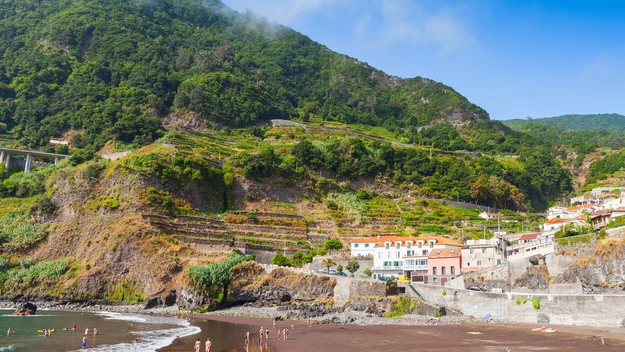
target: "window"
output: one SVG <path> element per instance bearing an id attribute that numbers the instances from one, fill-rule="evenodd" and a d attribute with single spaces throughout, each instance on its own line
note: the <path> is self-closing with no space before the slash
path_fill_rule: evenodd
<path id="1" fill-rule="evenodd" d="M 390 243 L 386 242 L 388 243 L 385 243 L 385 249 L 389 249 L 390 247 Z"/>
<path id="2" fill-rule="evenodd" d="M 408 241 L 407 244 L 407 249 L 411 249 L 412 242 L 410 241 Z"/>
<path id="3" fill-rule="evenodd" d="M 433 275 L 437 275 L 437 267 L 433 267 L 432 271 Z"/>
<path id="4" fill-rule="evenodd" d="M 471 266 L 470 262 L 467 262 L 467 266 L 466 264 L 467 267 Z"/>
<path id="5" fill-rule="evenodd" d="M 437 282 L 437 278 L 435 276 L 433 279 L 433 282 Z"/>
<path id="6" fill-rule="evenodd" d="M 409 256 L 414 256 L 414 250 L 408 250 L 406 255 Z"/>
<path id="7" fill-rule="evenodd" d="M 430 248 L 433 248 L 435 244 L 435 242 L 436 241 L 433 240 L 429 241 L 429 244 Z"/>
<path id="8" fill-rule="evenodd" d="M 452 276 L 455 275 L 455 266 L 451 266 L 450 269 L 450 273 Z"/>
<path id="9" fill-rule="evenodd" d="M 422 248 L 423 244 L 423 241 L 418 241 L 418 248 Z"/>
<path id="10" fill-rule="evenodd" d="M 482 265 L 482 261 L 480 260 L 477 261 L 477 266 L 481 266 Z"/>
<path id="11" fill-rule="evenodd" d="M 426 250 L 422 250 L 422 254 L 423 256 L 427 256 L 428 255 L 428 251 Z"/>
<path id="12" fill-rule="evenodd" d="M 400 258 L 400 252 L 398 252 L 400 251 L 396 252 L 396 258 Z"/>
<path id="13" fill-rule="evenodd" d="M 401 244 L 402 243 L 398 242 L 396 244 L 396 249 L 400 249 L 401 248 Z"/>
<path id="14" fill-rule="evenodd" d="M 446 275 L 446 267 L 444 266 L 442 266 L 441 271 L 441 275 Z"/>
<path id="15" fill-rule="evenodd" d="M 482 251 L 482 253 L 486 253 L 486 248 L 483 248 Z"/>
<path id="16" fill-rule="evenodd" d="M 368 248 L 369 246 L 368 242 L 366 245 L 365 243 L 365 247 Z"/>
<path id="17" fill-rule="evenodd" d="M 359 247 L 359 244 L 354 244 L 354 247 L 357 248 Z"/>

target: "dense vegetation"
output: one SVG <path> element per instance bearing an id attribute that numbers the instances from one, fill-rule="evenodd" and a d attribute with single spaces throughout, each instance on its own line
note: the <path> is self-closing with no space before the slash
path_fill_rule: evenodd
<path id="1" fill-rule="evenodd" d="M 607 147 L 613 149 L 620 149 L 625 148 L 625 116 L 614 114 L 601 114 L 597 115 L 567 115 L 559 117 L 541 119 L 513 120 L 502 121 L 505 125 L 516 131 L 524 132 L 546 142 L 573 147 L 577 154 L 586 154 L 599 147 Z"/>
<path id="2" fill-rule="evenodd" d="M 588 183 L 592 183 L 597 180 L 601 180 L 605 179 L 610 176 L 616 172 L 625 170 L 625 151 L 621 151 L 620 153 L 615 153 L 606 155 L 603 159 L 598 160 L 592 163 L 589 168 L 589 174 Z"/>
<path id="3" fill-rule="evenodd" d="M 618 114 L 569 114 L 560 116 L 544 118 L 513 119 L 505 121 L 503 123 L 515 130 L 522 130 L 524 126 L 533 122 L 556 127 L 563 130 L 588 131 L 595 130 L 602 130 L 610 132 L 618 131 L 625 132 L 625 116 Z"/>
<path id="4" fill-rule="evenodd" d="M 100 148 L 109 138 L 140 144 L 149 143 L 161 133 L 158 117 L 177 109 L 196 111 L 208 122 L 234 126 L 247 126 L 269 118 L 323 119 L 386 126 L 393 131 L 402 127 L 424 125 L 453 113 L 463 118 L 488 119 L 486 112 L 443 84 L 419 77 L 407 80 L 390 77 L 360 62 L 333 52 L 295 31 L 263 22 L 249 14 L 241 15 L 228 10 L 220 1 L 180 0 L 47 0 L 35 1 L 11 0 L 0 3 L 0 52 L 0 125 L 26 146 L 45 145 L 50 137 L 59 137 L 70 129 L 85 131 L 74 137 L 75 146 L 90 145 Z"/>

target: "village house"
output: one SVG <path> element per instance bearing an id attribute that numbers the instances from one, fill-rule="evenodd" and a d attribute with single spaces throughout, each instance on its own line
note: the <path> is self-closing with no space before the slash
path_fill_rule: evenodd
<path id="1" fill-rule="evenodd" d="M 446 282 L 459 276 L 462 268 L 462 250 L 459 248 L 442 248 L 433 250 L 428 257 L 428 270 L 425 283 L 427 284 L 444 286 Z"/>
<path id="2" fill-rule="evenodd" d="M 478 216 L 486 220 L 497 219 L 497 215 L 492 213 L 485 212 L 481 212 Z"/>
<path id="3" fill-rule="evenodd" d="M 548 231 L 544 232 L 523 234 L 515 244 L 506 247 L 506 253 L 507 261 L 513 261 L 530 257 L 537 254 L 542 255 L 554 252 L 554 235 L 555 231 Z"/>
<path id="4" fill-rule="evenodd" d="M 462 271 L 472 271 L 479 270 L 495 266 L 501 264 L 503 261 L 503 240 L 499 238 L 495 237 L 490 239 L 467 240 L 465 246 L 462 250 Z"/>
<path id="5" fill-rule="evenodd" d="M 351 252 L 352 256 L 365 256 L 372 255 L 374 263 L 372 268 L 373 278 L 398 277 L 402 277 L 412 281 L 425 281 L 428 269 L 428 257 L 433 250 L 448 248 L 456 248 L 460 252 L 462 244 L 442 236 L 427 236 L 413 237 L 391 236 L 380 236 L 362 239 L 353 242 L 351 246 Z"/>

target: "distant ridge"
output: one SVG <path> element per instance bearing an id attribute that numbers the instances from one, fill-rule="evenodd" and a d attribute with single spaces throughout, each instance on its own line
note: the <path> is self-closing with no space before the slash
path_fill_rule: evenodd
<path id="1" fill-rule="evenodd" d="M 571 114 L 545 118 L 527 119 L 514 119 L 502 121 L 505 125 L 514 130 L 520 131 L 525 129 L 529 123 L 534 122 L 560 128 L 564 130 L 574 130 L 578 131 L 593 130 L 605 130 L 611 132 L 618 131 L 622 132 L 625 131 L 625 116 L 619 114 L 614 113 L 610 114 Z"/>

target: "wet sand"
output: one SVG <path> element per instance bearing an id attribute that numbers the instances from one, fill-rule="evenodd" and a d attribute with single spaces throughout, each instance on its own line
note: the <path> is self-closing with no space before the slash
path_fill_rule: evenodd
<path id="1" fill-rule="evenodd" d="M 512 324 L 493 324 L 477 323 L 441 326 L 368 326 L 342 325 L 314 325 L 309 329 L 304 321 L 278 321 L 275 326 L 279 328 L 295 326 L 288 341 L 278 341 L 270 319 L 214 316 L 206 315 L 193 315 L 192 320 L 206 320 L 230 323 L 251 327 L 252 339 L 248 351 L 259 351 L 258 330 L 261 325 L 271 330 L 269 346 L 263 346 L 263 351 L 280 352 L 309 352 L 329 351 L 344 352 L 367 351 L 418 351 L 422 352 L 437 351 L 455 352 L 478 351 L 504 351 L 508 348 L 513 351 L 569 351 L 574 352 L 603 351 L 625 351 L 625 329 L 546 325 L 559 331 L 555 333 L 530 332 L 540 325 Z M 175 351 L 190 350 L 189 345 L 195 340 L 192 335 L 188 341 L 178 341 L 176 347 L 167 348 L 162 351 Z M 235 348 L 220 349 L 217 345 L 215 351 L 246 351 L 242 338 Z M 600 336 L 604 336 L 607 346 L 601 346 Z M 480 335 L 466 334 L 472 331 L 478 331 L 484 333 Z"/>

